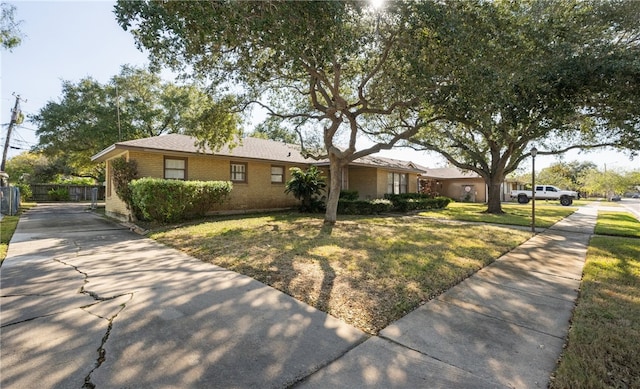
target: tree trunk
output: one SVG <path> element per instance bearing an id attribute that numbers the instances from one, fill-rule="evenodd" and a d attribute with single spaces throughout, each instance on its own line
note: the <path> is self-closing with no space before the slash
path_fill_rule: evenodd
<path id="1" fill-rule="evenodd" d="M 486 212 L 492 214 L 500 214 L 504 213 L 501 207 L 501 185 L 503 181 L 504 177 L 498 177 L 491 175 L 493 176 L 489 176 L 487 184 L 488 190 L 488 196 L 487 203 L 488 207 Z"/>
<path id="2" fill-rule="evenodd" d="M 324 224 L 334 225 L 337 220 L 337 210 L 339 197 L 341 188 L 342 166 L 340 159 L 333 155 L 330 155 L 330 183 L 326 206 L 326 210 Z"/>

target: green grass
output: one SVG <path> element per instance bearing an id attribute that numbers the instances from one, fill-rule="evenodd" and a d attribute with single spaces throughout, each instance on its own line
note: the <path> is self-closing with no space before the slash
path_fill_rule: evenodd
<path id="1" fill-rule="evenodd" d="M 640 388 L 640 239 L 604 236 L 594 236 L 590 243 L 578 302 L 572 320 L 568 343 L 552 381 L 551 388 Z"/>
<path id="2" fill-rule="evenodd" d="M 596 234 L 632 237 L 640 238 L 640 222 L 631 213 L 625 212 L 608 212 L 600 211 L 598 214 L 598 219 L 595 231 Z"/>
<path id="3" fill-rule="evenodd" d="M 294 214 L 276 214 L 226 218 L 175 228 L 151 234 L 152 238 L 182 250 L 201 259 L 244 274 L 276 288 L 306 303 L 331 314 L 373 335 L 419 305 L 446 290 L 529 238 L 531 233 L 501 226 L 453 224 L 415 217 L 344 217 L 332 228 L 323 227 L 323 218 Z"/>
<path id="4" fill-rule="evenodd" d="M 8 249 L 8 245 L 14 233 L 18 223 L 20 216 L 22 212 L 35 206 L 35 203 L 23 203 L 17 215 L 11 216 L 4 216 L 0 224 L 0 264 L 5 260 Z"/>
<path id="5" fill-rule="evenodd" d="M 640 307 L 640 221 L 627 212 L 608 212 L 600 211 L 595 231 L 597 235 L 591 238 L 584 269 L 579 298 L 573 315 L 568 343 L 552 380 L 551 388 L 633 388 L 640 387 Z"/>
<path id="6" fill-rule="evenodd" d="M 442 210 L 436 210 L 419 213 L 420 216 L 442 219 L 456 220 L 509 225 L 531 226 L 531 213 L 532 209 L 531 204 L 519 204 L 503 203 L 502 206 L 504 213 L 499 215 L 485 213 L 487 205 L 483 204 L 453 202 L 446 208 Z M 565 207 L 558 204 L 553 204 L 538 200 L 536 203 L 536 227 L 547 228 L 576 211 L 577 207 Z"/>

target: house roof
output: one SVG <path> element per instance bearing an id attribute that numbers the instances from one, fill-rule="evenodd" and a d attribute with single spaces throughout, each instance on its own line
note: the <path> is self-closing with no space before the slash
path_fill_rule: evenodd
<path id="1" fill-rule="evenodd" d="M 297 163 L 310 163 L 301 154 L 298 148 L 293 145 L 270 140 L 248 137 L 241 139 L 239 144 L 232 148 L 226 145 L 219 150 L 214 152 L 207 146 L 199 148 L 194 137 L 178 134 L 170 134 L 159 136 L 119 142 L 93 156 L 91 160 L 101 162 L 107 160 L 118 154 L 123 150 L 136 150 L 152 152 L 165 152 L 223 156 Z"/>
<path id="2" fill-rule="evenodd" d="M 398 171 L 403 171 L 417 173 L 424 173 L 425 169 L 420 167 L 412 162 L 408 161 L 394 159 L 372 155 L 368 155 L 363 157 L 362 157 L 355 160 L 348 165 L 353 166 L 365 166 L 383 167 Z M 328 160 L 317 161 L 316 165 L 323 166 L 330 164 Z"/>
<path id="3" fill-rule="evenodd" d="M 114 157 L 126 150 L 136 150 L 152 152 L 168 152 L 220 156 L 294 163 L 322 165 L 328 164 L 327 160 L 316 161 L 309 158 L 304 158 L 298 145 L 284 143 L 272 140 L 249 137 L 242 138 L 237 146 L 232 148 L 225 145 L 219 151 L 212 151 L 209 147 L 199 148 L 194 137 L 180 134 L 170 134 L 115 143 L 92 157 L 92 161 L 102 162 Z M 389 169 L 422 173 L 423 169 L 416 168 L 416 165 L 411 162 L 369 155 L 356 160 L 350 165 L 381 167 Z"/>
<path id="4" fill-rule="evenodd" d="M 456 167 L 446 167 L 444 168 L 427 168 L 425 173 L 421 174 L 421 176 L 426 178 L 443 179 L 464 179 L 481 178 L 478 174 L 472 171 L 463 171 Z"/>

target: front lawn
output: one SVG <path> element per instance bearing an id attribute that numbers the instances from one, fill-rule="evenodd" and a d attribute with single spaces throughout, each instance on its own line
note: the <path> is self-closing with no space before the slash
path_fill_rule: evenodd
<path id="1" fill-rule="evenodd" d="M 324 227 L 322 217 L 293 214 L 278 214 L 225 218 L 153 233 L 151 237 L 165 244 L 175 247 L 203 260 L 249 276 L 284 292 L 299 300 L 331 314 L 373 335 L 421 304 L 446 290 L 529 238 L 531 233 L 499 226 L 450 224 L 416 217 L 345 217 L 332 228 Z"/>
<path id="2" fill-rule="evenodd" d="M 531 204 L 503 203 L 502 206 L 504 213 L 499 215 L 485 213 L 487 207 L 486 204 L 453 202 L 446 209 L 428 211 L 419 213 L 420 216 L 442 219 L 446 219 L 509 225 L 527 226 L 531 226 L 531 213 L 532 209 Z M 567 207 L 554 203 L 537 200 L 535 208 L 536 214 L 536 226 L 543 228 L 549 227 L 577 210 L 577 207 Z"/>

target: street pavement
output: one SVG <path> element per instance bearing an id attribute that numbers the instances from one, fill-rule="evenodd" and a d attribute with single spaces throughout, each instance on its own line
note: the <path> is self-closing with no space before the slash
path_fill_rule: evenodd
<path id="1" fill-rule="evenodd" d="M 0 388 L 378 388 L 546 388 L 564 344 L 581 277 L 588 241 L 595 225 L 596 207 L 585 207 L 549 229 L 545 230 L 455 287 L 384 329 L 378 336 L 370 337 L 353 327 L 250 278 L 198 260 L 133 233 L 86 210 L 81 204 L 41 205 L 27 212 L 21 219 L 0 272 Z"/>

